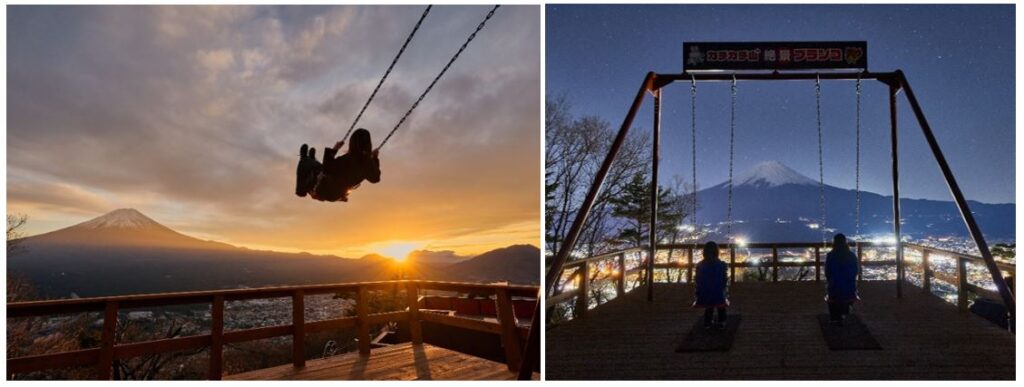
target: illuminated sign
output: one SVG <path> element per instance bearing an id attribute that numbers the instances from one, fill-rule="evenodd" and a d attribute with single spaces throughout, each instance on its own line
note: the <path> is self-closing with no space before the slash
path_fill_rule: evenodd
<path id="1" fill-rule="evenodd" d="M 796 70 L 819 69 L 867 69 L 867 44 L 862 40 L 849 42 L 683 42 L 684 71 L 749 70 Z"/>

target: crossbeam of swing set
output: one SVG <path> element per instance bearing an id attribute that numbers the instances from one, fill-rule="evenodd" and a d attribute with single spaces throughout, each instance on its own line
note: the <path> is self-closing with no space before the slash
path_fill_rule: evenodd
<path id="1" fill-rule="evenodd" d="M 684 73 L 662 74 L 654 74 L 653 88 L 658 89 L 677 81 L 695 81 L 699 82 L 726 81 L 730 82 L 734 80 L 743 81 L 768 81 L 791 80 L 813 80 L 817 79 L 826 80 L 878 80 L 887 84 L 898 84 L 901 76 L 900 71 L 888 72 L 869 72 L 865 71 L 859 72 L 841 71 L 815 72 L 752 72 L 740 73 L 716 71 L 693 71 Z"/>
<path id="2" fill-rule="evenodd" d="M 736 80 L 753 81 L 804 80 L 877 80 L 889 86 L 891 131 L 892 139 L 894 202 L 894 231 L 897 237 L 897 251 L 898 271 L 902 269 L 902 243 L 899 226 L 899 187 L 896 115 L 896 93 L 902 89 L 908 101 L 972 238 L 976 244 L 1006 308 L 1012 325 L 1015 314 L 1015 297 L 998 268 L 985 239 L 923 113 L 921 108 L 903 72 L 898 70 L 892 72 L 848 72 L 687 72 L 676 74 L 647 73 L 600 168 L 597 173 L 560 249 L 556 253 L 554 260 L 545 277 L 545 294 L 549 293 L 575 245 L 592 208 L 594 202 L 647 94 L 653 94 L 655 100 L 654 151 L 653 156 L 652 187 L 657 187 L 658 140 L 660 136 L 660 118 L 661 94 L 660 89 L 676 81 L 732 81 Z M 652 273 L 656 246 L 651 242 L 646 263 L 648 273 Z M 651 239 L 655 241 L 656 212 L 652 211 L 651 222 Z M 648 282 L 648 300 L 653 300 L 652 283 Z M 540 323 L 539 313 L 534 316 L 533 326 Z M 898 273 L 898 283 L 904 278 L 902 273 Z"/>

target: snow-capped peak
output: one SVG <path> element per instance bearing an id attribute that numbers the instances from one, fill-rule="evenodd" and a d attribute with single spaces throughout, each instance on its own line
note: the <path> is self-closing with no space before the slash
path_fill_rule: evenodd
<path id="1" fill-rule="evenodd" d="M 749 185 L 774 187 L 788 184 L 805 185 L 815 185 L 819 183 L 797 172 L 777 161 L 771 160 L 758 163 L 749 170 L 741 174 L 733 180 L 735 185 Z"/>
<path id="2" fill-rule="evenodd" d="M 122 208 L 110 212 L 101 216 L 78 225 L 76 227 L 91 229 L 111 228 L 128 229 L 134 229 L 158 227 L 163 227 L 163 226 L 134 209 L 130 208 Z"/>

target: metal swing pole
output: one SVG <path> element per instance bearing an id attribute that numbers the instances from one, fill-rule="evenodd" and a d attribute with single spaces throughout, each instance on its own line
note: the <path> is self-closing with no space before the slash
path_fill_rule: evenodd
<path id="1" fill-rule="evenodd" d="M 651 200 L 651 217 L 649 238 L 650 242 L 646 273 L 647 293 L 647 301 L 653 301 L 653 277 L 654 263 L 657 251 L 657 219 L 659 192 L 658 179 L 659 151 L 660 141 L 661 113 L 661 105 L 662 89 L 659 88 L 653 91 L 654 109 L 653 132 L 652 157 Z"/>
<path id="2" fill-rule="evenodd" d="M 897 298 L 902 298 L 902 288 L 904 277 L 904 266 L 901 233 L 901 225 L 899 183 L 898 148 L 897 109 L 896 96 L 899 90 L 899 84 L 889 84 L 889 99 L 891 134 L 891 145 L 893 204 L 893 227 L 896 240 L 896 288 Z"/>
<path id="3" fill-rule="evenodd" d="M 1015 314 L 1015 296 L 1012 289 L 1008 287 L 1004 278 L 993 257 L 985 239 L 953 174 L 944 156 L 917 100 L 909 84 L 901 70 L 896 70 L 897 83 L 902 87 L 932 152 L 968 229 L 982 256 L 1003 301 L 1007 309 L 1011 328 Z"/>

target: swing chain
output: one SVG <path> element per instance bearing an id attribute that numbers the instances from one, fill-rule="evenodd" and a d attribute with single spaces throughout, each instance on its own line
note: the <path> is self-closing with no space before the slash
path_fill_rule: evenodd
<path id="1" fill-rule="evenodd" d="M 861 115 L 861 77 L 859 72 L 856 82 L 856 118 L 855 123 L 856 151 L 855 149 L 856 156 L 855 163 L 856 167 L 855 178 L 856 201 L 855 222 L 855 234 L 859 239 L 859 233 L 861 210 L 860 172 L 860 147 Z"/>
<path id="2" fill-rule="evenodd" d="M 466 49 L 470 43 L 484 27 L 486 23 L 494 14 L 501 4 L 494 6 L 467 39 L 439 73 L 432 81 L 425 90 L 405 113 L 380 144 L 377 148 L 377 150 L 382 148 L 416 108 L 425 97 L 461 54 Z"/>
<path id="3" fill-rule="evenodd" d="M 691 135 L 692 175 L 692 213 L 693 233 L 695 244 L 697 240 L 698 225 L 697 218 L 697 180 L 696 173 L 697 169 L 696 164 L 696 129 L 696 113 L 697 91 L 695 76 L 691 73 Z"/>
<path id="4" fill-rule="evenodd" d="M 421 15 L 419 19 L 394 58 L 386 70 L 384 74 L 373 90 L 368 99 L 362 107 L 346 133 L 342 138 L 344 142 L 349 136 L 359 121 L 361 117 L 374 98 L 404 52 L 421 25 L 423 21 L 430 11 L 432 6 L 433 5 L 428 5 Z"/>
<path id="5" fill-rule="evenodd" d="M 826 224 L 825 185 L 824 187 L 823 166 L 822 124 L 821 107 L 821 94 L 820 75 L 816 75 L 816 104 L 817 124 L 818 146 L 819 176 L 820 199 L 821 219 L 820 230 L 821 228 L 823 246 L 827 243 Z"/>
<path id="6" fill-rule="evenodd" d="M 735 140 L 735 113 L 737 101 L 737 82 L 735 74 L 733 74 L 731 88 L 730 132 L 729 163 L 728 207 L 727 208 L 727 231 L 726 235 L 730 242 L 732 241 L 732 221 L 733 193 L 734 146 Z"/>

